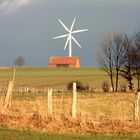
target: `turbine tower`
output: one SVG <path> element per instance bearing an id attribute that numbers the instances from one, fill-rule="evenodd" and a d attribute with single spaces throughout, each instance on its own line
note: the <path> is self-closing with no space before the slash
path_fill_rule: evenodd
<path id="1" fill-rule="evenodd" d="M 66 44 L 65 42 L 64 51 L 67 47 L 68 45 L 69 48 L 69 57 L 72 57 L 72 41 L 73 41 L 77 44 L 80 49 L 82 47 L 80 45 L 73 35 L 74 34 L 86 31 L 88 31 L 88 29 L 76 30 L 73 31 L 74 26 L 76 19 L 75 17 L 71 25 L 70 29 L 68 29 L 64 23 L 59 19 L 58 20 L 62 26 L 68 33 L 67 34 L 58 36 L 53 38 L 54 39 L 64 38 L 67 37 Z"/>

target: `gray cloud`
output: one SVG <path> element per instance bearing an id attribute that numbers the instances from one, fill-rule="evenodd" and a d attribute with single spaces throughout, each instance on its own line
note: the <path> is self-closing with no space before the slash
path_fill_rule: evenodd
<path id="1" fill-rule="evenodd" d="M 32 0 L 1 0 L 0 3 L 0 11 L 3 12 L 10 13 L 17 10 L 17 9 L 30 3 Z"/>
<path id="2" fill-rule="evenodd" d="M 89 3 L 91 7 L 92 6 L 94 5 L 95 6 L 100 6 L 98 7 L 103 6 L 125 6 L 132 7 L 136 7 L 140 5 L 140 0 L 115 0 L 117 1 L 111 0 L 85 0 L 81 2 L 80 0 L 80 2 L 84 4 L 85 5 L 89 5 Z M 91 6 L 91 3 L 94 4 L 92 5 Z"/>

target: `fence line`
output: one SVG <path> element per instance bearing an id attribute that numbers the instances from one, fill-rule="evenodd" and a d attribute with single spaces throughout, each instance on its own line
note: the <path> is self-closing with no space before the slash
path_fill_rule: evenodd
<path id="1" fill-rule="evenodd" d="M 59 94 L 62 96 L 57 95 L 53 96 L 54 90 L 53 92 L 51 88 L 45 88 L 47 87 L 43 88 L 47 91 L 48 98 L 44 97 L 42 98 L 41 96 L 42 101 L 38 100 L 36 100 L 36 108 L 37 112 L 41 112 L 40 108 L 41 102 L 46 103 L 45 107 L 44 105 L 46 111 L 49 116 L 50 116 L 54 113 L 55 114 L 63 115 L 64 114 L 66 116 L 72 114 L 70 115 L 74 118 L 76 118 L 81 110 L 80 109 L 78 106 L 78 101 L 76 87 L 76 83 L 74 83 L 73 86 L 73 97 L 72 94 L 70 96 L 66 96 L 70 94 L 65 94 L 65 92 L 62 93 L 64 94 Z M 134 100 L 134 115 L 133 113 L 134 117 L 134 121 L 140 120 L 139 119 L 139 108 L 138 108 L 139 106 L 140 92 L 138 92 L 135 97 Z M 29 92 L 30 89 L 27 87 L 26 88 L 22 88 L 27 92 Z M 6 99 L 5 97 L 5 99 L 9 101 L 9 99 Z M 78 112 L 77 114 L 77 110 L 78 108 Z M 34 87 L 33 90 L 35 90 Z M 6 101 L 5 103 L 7 104 Z M 8 105 L 3 105 L 6 106 Z"/>
<path id="2" fill-rule="evenodd" d="M 43 87 L 31 87 L 25 86 L 21 86 L 19 87 L 14 87 L 13 90 L 14 93 L 47 93 L 48 91 L 48 87 L 47 86 Z M 102 89 L 92 88 L 87 89 L 89 90 L 85 90 L 83 91 L 81 90 L 80 92 L 95 93 L 100 93 L 104 91 Z M 53 92 L 56 93 L 65 93 L 70 91 L 65 88 L 53 88 Z M 0 93 L 6 93 L 7 89 L 7 86 L 0 86 Z"/>

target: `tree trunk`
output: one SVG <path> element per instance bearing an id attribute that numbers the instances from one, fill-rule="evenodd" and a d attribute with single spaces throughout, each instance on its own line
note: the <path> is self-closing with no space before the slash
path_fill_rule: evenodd
<path id="1" fill-rule="evenodd" d="M 138 91 L 140 91 L 140 77 L 139 74 L 137 80 L 138 78 Z"/>
<path id="2" fill-rule="evenodd" d="M 117 72 L 119 72 L 117 68 L 116 73 L 116 88 L 115 90 L 117 93 L 118 89 L 118 77 L 119 73 Z"/>
<path id="3" fill-rule="evenodd" d="M 129 85 L 129 90 L 133 90 L 133 85 L 132 80 L 130 80 L 128 81 Z"/>
<path id="4" fill-rule="evenodd" d="M 112 75 L 110 76 L 111 80 L 111 84 L 113 92 L 114 92 L 114 87 L 113 76 Z"/>

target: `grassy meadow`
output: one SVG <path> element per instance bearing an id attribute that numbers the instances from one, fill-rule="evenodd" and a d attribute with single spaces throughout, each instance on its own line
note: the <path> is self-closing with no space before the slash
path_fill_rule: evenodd
<path id="1" fill-rule="evenodd" d="M 44 133 L 67 134 L 91 135 L 92 136 L 99 135 L 104 136 L 102 135 L 112 136 L 116 139 L 116 136 L 128 136 L 128 140 L 130 136 L 140 136 L 140 122 L 133 122 L 133 109 L 134 93 L 91 93 L 78 93 L 77 104 L 77 116 L 75 119 L 71 117 L 72 99 L 72 94 L 63 92 L 53 94 L 53 113 L 51 117 L 48 115 L 47 108 L 47 93 L 20 93 L 14 92 L 13 94 L 10 108 L 5 110 L 3 107 L 4 97 L 5 93 L 0 93 L 0 128 L 1 128 L 7 131 L 10 129 L 22 130 L 19 134 L 23 132 L 26 137 L 27 134 L 26 131 L 30 130 L 31 131 Z M 109 80 L 107 75 L 102 71 L 96 68 L 70 69 L 59 69 L 37 68 L 17 68 L 16 71 L 15 83 L 14 87 L 36 87 L 40 88 L 44 87 L 61 88 L 65 88 L 68 82 L 78 80 L 88 85 L 93 88 L 100 88 L 104 80 Z M 7 87 L 7 81 L 12 79 L 13 69 L 8 68 L 0 69 L 0 87 Z M 103 139 L 100 137 L 82 137 L 82 136 L 78 139 Z M 120 78 L 121 84 L 124 84 L 126 81 Z M 0 135 L 7 132 L 0 130 Z M 32 133 L 38 137 L 45 137 L 43 136 L 37 136 L 40 134 Z M 106 139 L 111 139 L 110 137 L 106 137 Z M 67 138 L 70 139 L 73 137 L 71 136 Z M 15 136 L 15 131 L 10 131 L 14 133 Z M 50 136 L 53 140 L 54 134 L 52 137 Z M 25 134 L 23 131 L 25 130 Z M 64 138 L 68 135 L 64 136 Z M 48 134 L 41 134 L 46 135 Z"/>
<path id="2" fill-rule="evenodd" d="M 106 73 L 101 70 L 97 68 L 88 68 L 74 69 L 60 68 L 56 69 L 42 68 L 17 68 L 16 71 L 15 86 L 18 87 L 46 87 L 61 88 L 65 88 L 67 83 L 71 81 L 79 80 L 85 84 L 87 84 L 91 87 L 94 88 L 98 88 L 100 89 L 103 82 L 107 80 L 109 83 L 110 81 Z M 8 79 L 9 81 L 12 77 L 13 69 L 7 68 L 8 69 L 1 68 L 0 71 L 0 84 L 4 86 L 6 86 Z M 126 81 L 121 78 L 121 83 L 126 83 Z"/>

